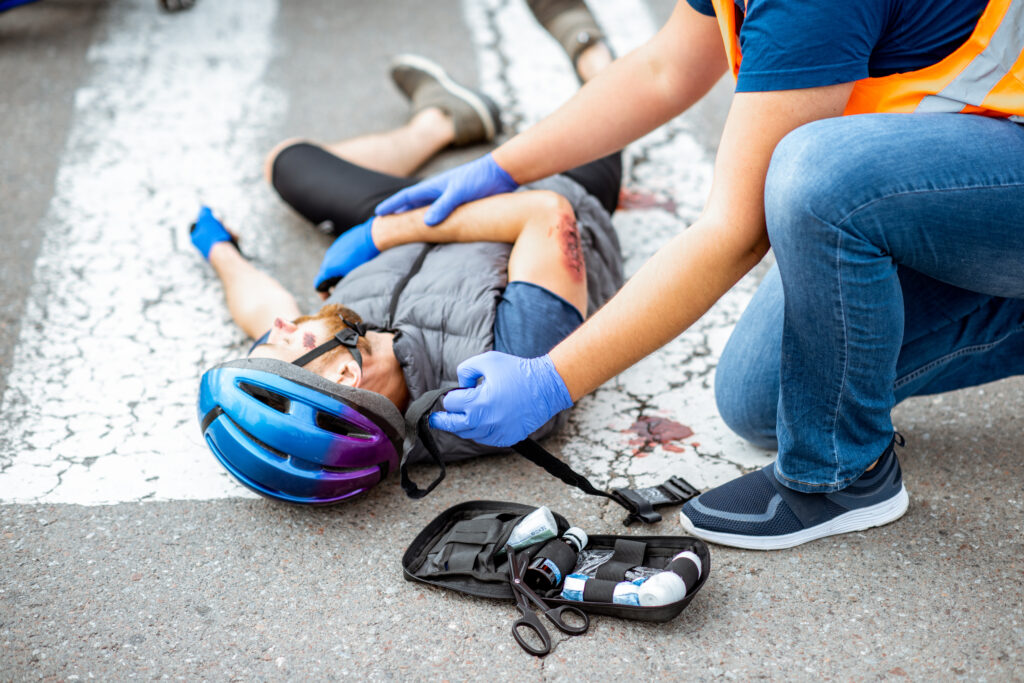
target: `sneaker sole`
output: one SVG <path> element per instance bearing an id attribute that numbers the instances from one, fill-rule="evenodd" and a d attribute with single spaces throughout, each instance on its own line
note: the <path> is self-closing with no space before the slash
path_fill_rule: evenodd
<path id="1" fill-rule="evenodd" d="M 496 130 L 493 114 L 485 101 L 471 90 L 455 82 L 438 64 L 420 56 L 403 54 L 396 56 L 392 62 L 392 68 L 405 67 L 420 70 L 432 76 L 445 90 L 470 105 L 476 112 L 484 127 L 486 140 L 491 141 L 495 138 Z"/>
<path id="2" fill-rule="evenodd" d="M 681 510 L 680 515 L 680 523 L 688 533 L 700 539 L 721 545 L 754 550 L 775 550 L 789 548 L 824 537 L 863 530 L 884 525 L 899 519 L 908 510 L 909 498 L 904 485 L 900 492 L 890 499 L 874 505 L 845 513 L 825 523 L 793 533 L 776 536 L 748 536 L 697 529 Z"/>

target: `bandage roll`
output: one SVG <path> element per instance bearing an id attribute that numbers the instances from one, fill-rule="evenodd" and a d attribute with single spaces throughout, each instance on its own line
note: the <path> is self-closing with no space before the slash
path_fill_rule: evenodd
<path id="1" fill-rule="evenodd" d="M 691 551 L 683 551 L 674 556 L 667 566 L 667 570 L 672 572 L 680 577 L 685 585 L 686 589 L 686 593 L 689 593 L 697 583 L 702 573 L 702 565 L 700 557 Z"/>
<path id="2" fill-rule="evenodd" d="M 683 599 L 686 594 L 686 585 L 678 575 L 670 571 L 664 571 L 645 580 L 638 588 L 638 598 L 641 606 L 657 606 L 666 605 Z"/>
<path id="3" fill-rule="evenodd" d="M 656 606 L 665 605 L 682 600 L 698 581 L 701 573 L 701 562 L 699 556 L 689 550 L 676 554 L 669 563 L 667 570 L 647 579 L 639 586 L 638 595 L 641 606 Z"/>
<path id="4" fill-rule="evenodd" d="M 560 539 L 553 539 L 546 542 L 537 553 L 525 571 L 523 579 L 526 584 L 535 590 L 546 591 L 557 587 L 562 584 L 563 577 L 571 572 L 576 562 L 577 552 L 567 543 Z"/>

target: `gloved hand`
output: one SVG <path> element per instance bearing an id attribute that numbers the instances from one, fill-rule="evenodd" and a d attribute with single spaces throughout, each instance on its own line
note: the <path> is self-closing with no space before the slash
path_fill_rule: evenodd
<path id="1" fill-rule="evenodd" d="M 200 252 L 205 259 L 209 261 L 209 252 L 215 243 L 227 241 L 237 244 L 233 237 L 218 219 L 214 217 L 210 209 L 202 205 L 196 220 L 190 228 L 190 237 L 193 244 Z"/>
<path id="2" fill-rule="evenodd" d="M 351 228 L 338 237 L 326 252 L 315 281 L 315 288 L 321 292 L 327 292 L 339 281 L 357 267 L 373 259 L 380 253 L 372 239 L 371 229 L 374 218 L 370 218 L 366 222 Z"/>
<path id="3" fill-rule="evenodd" d="M 459 166 L 398 192 L 378 205 L 375 210 L 376 216 L 403 212 L 432 203 L 424 218 L 426 225 L 433 226 L 445 220 L 452 211 L 462 204 L 493 195 L 512 191 L 520 186 L 505 170 L 500 167 L 490 153 L 473 161 Z"/>
<path id="4" fill-rule="evenodd" d="M 458 368 L 458 376 L 461 389 L 448 393 L 443 400 L 444 412 L 435 412 L 429 416 L 430 427 L 451 432 L 462 438 L 473 440 L 486 445 L 501 447 L 511 446 L 527 437 L 559 412 L 572 406 L 572 401 L 566 386 L 549 356 L 527 359 L 492 351 L 464 361 Z"/>

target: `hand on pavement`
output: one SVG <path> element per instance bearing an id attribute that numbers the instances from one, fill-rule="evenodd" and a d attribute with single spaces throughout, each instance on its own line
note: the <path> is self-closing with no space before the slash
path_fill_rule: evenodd
<path id="1" fill-rule="evenodd" d="M 315 281 L 315 288 L 321 293 L 327 292 L 354 269 L 378 256 L 380 252 L 373 241 L 371 228 L 374 218 L 370 218 L 366 222 L 351 228 L 338 237 L 326 252 Z"/>
<path id="2" fill-rule="evenodd" d="M 226 241 L 235 242 L 234 237 L 229 233 L 218 219 L 214 217 L 211 210 L 207 206 L 202 206 L 196 220 L 192 225 L 190 231 L 190 237 L 193 244 L 206 260 L 209 260 L 209 253 L 214 244 Z"/>
<path id="3" fill-rule="evenodd" d="M 502 447 L 510 446 L 526 438 L 559 412 L 572 406 L 572 401 L 566 386 L 548 355 L 527 359 L 492 351 L 464 361 L 458 368 L 458 376 L 461 389 L 448 393 L 443 400 L 444 411 L 430 414 L 429 423 L 431 427 L 451 432 L 460 437 L 491 446 Z"/>
<path id="4" fill-rule="evenodd" d="M 406 188 L 380 203 L 374 211 L 378 216 L 404 212 L 432 203 L 424 218 L 426 225 L 433 226 L 445 220 L 452 211 L 462 204 L 493 195 L 512 191 L 518 188 L 518 184 L 494 159 L 492 153 Z"/>

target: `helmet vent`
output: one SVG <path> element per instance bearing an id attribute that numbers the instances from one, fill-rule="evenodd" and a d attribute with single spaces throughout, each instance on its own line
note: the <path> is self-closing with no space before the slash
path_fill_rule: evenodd
<path id="1" fill-rule="evenodd" d="M 287 454 L 273 447 L 257 438 L 235 421 L 231 420 L 232 424 L 249 439 L 254 443 L 273 455 L 287 461 L 291 457 Z"/>
<path id="2" fill-rule="evenodd" d="M 320 465 L 320 469 L 324 471 L 344 474 L 348 473 L 365 471 L 368 467 L 340 467 L 336 466 Z"/>
<path id="3" fill-rule="evenodd" d="M 364 430 L 349 422 L 344 420 L 333 414 L 322 412 L 317 412 L 316 417 L 316 422 L 317 426 L 324 430 L 343 436 L 358 439 L 371 440 L 373 436 Z"/>
<path id="4" fill-rule="evenodd" d="M 288 398 L 264 387 L 244 382 L 240 382 L 238 386 L 243 391 L 255 398 L 269 407 L 281 413 L 287 413 L 290 407 L 290 402 Z"/>

